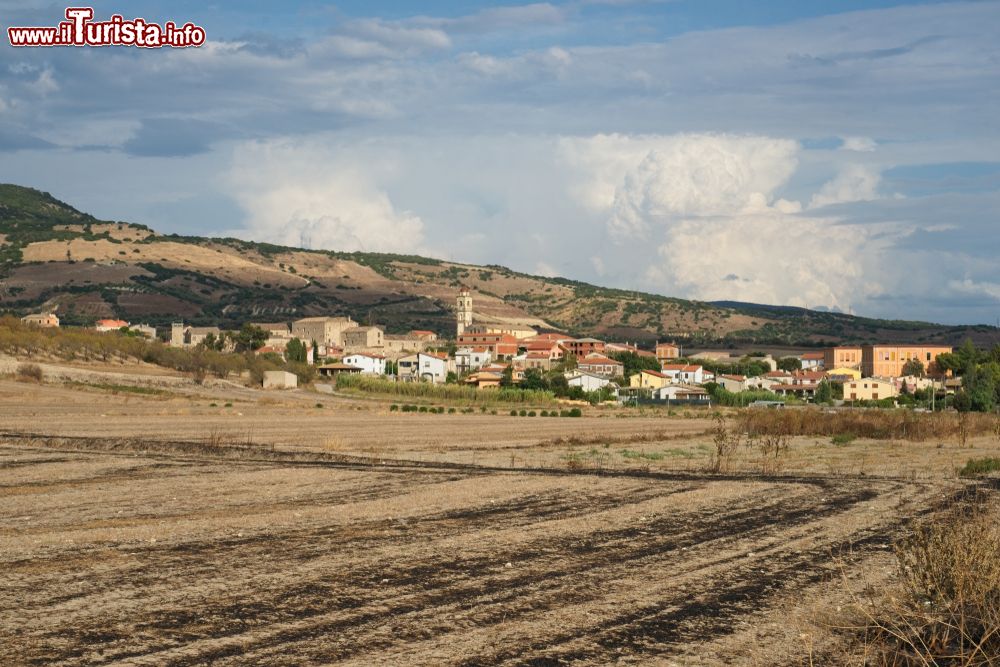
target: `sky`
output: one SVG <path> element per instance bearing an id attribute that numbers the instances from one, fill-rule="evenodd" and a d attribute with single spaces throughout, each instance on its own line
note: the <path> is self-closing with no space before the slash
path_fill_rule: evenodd
<path id="1" fill-rule="evenodd" d="M 197 49 L 78 48 L 26 49 L 0 44 L 0 180 L 38 188 L 100 218 L 143 223 L 167 233 L 236 237 L 313 248 L 411 253 L 700 300 L 735 300 L 843 311 L 868 316 L 954 323 L 998 323 L 1000 305 L 1000 2 L 585 0 L 506 5 L 479 1 L 387 2 L 120 0 L 92 2 L 98 21 L 116 13 L 157 22 L 194 23 L 207 29 L 207 44 Z M 42 0 L 0 1 L 0 26 L 56 25 L 67 7 Z"/>

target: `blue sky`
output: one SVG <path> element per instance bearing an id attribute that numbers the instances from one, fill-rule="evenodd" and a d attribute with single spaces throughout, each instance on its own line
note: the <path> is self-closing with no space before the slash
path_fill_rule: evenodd
<path id="1" fill-rule="evenodd" d="M 697 299 L 732 299 L 844 310 L 866 315 L 960 323 L 995 323 L 1000 314 L 1000 68 L 1000 2 L 783 2 L 596 0 L 503 5 L 485 2 L 159 2 L 94 3 L 98 19 L 114 13 L 205 26 L 209 44 L 198 50 L 80 49 L 0 49 L 0 180 L 38 187 L 100 217 L 141 222 L 168 232 L 234 236 L 320 248 L 413 252 Z M 66 6 L 31 0 L 0 3 L 0 25 L 55 25 Z"/>

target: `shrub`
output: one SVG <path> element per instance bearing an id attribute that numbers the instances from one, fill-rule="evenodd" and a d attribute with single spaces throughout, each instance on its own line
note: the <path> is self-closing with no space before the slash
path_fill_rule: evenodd
<path id="1" fill-rule="evenodd" d="M 536 412 L 534 411 L 529 411 L 528 414 L 529 417 L 534 417 L 536 416 Z"/>
<path id="2" fill-rule="evenodd" d="M 570 417 L 582 417 L 582 411 L 579 407 L 574 407 L 569 410 L 567 416 Z"/>
<path id="3" fill-rule="evenodd" d="M 323 404 L 321 403 L 316 403 L 315 406 L 315 408 L 323 408 Z"/>
<path id="4" fill-rule="evenodd" d="M 392 404 L 389 409 L 391 413 L 392 412 L 400 410 L 399 409 L 399 405 L 397 404 Z"/>
<path id="5" fill-rule="evenodd" d="M 40 366 L 28 363 L 30 364 L 20 364 L 17 368 L 17 377 L 24 379 L 39 382 L 43 381 L 43 372 Z"/>
<path id="6" fill-rule="evenodd" d="M 481 412 L 485 413 L 488 405 L 508 403 L 550 403 L 554 401 L 553 392 L 538 390 L 524 390 L 516 388 L 504 388 L 488 391 L 482 391 L 475 388 L 462 385 L 438 385 L 422 382 L 396 382 L 386 379 L 360 375 L 340 375 L 337 379 L 337 389 L 358 392 L 385 394 L 398 396 L 423 397 L 434 400 L 455 401 L 466 401 L 480 405 Z"/>
<path id="7" fill-rule="evenodd" d="M 513 416 L 517 416 L 518 412 L 517 410 L 512 409 L 509 414 L 513 417 Z"/>
<path id="8" fill-rule="evenodd" d="M 968 460 L 963 468 L 959 472 L 960 476 L 965 477 L 975 477 L 985 475 L 994 472 L 1000 471 L 1000 458 L 984 457 L 986 458 L 972 459 Z"/>
<path id="9" fill-rule="evenodd" d="M 832 444 L 836 445 L 841 446 L 849 444 L 854 441 L 855 437 L 852 433 L 840 433 L 833 436 L 832 440 Z"/>
<path id="10" fill-rule="evenodd" d="M 540 416 L 542 417 L 546 417 L 548 416 L 548 412 L 547 410 L 543 410 L 540 412 Z"/>
<path id="11" fill-rule="evenodd" d="M 228 402 L 224 404 L 225 405 L 223 406 L 228 408 L 233 406 L 234 405 L 230 402 Z"/>
<path id="12" fill-rule="evenodd" d="M 519 411 L 519 415 L 523 417 L 527 416 L 527 411 L 523 409 Z"/>
<path id="13" fill-rule="evenodd" d="M 428 412 L 428 407 L 426 406 L 419 406 L 418 411 L 422 413 L 424 413 Z"/>
<path id="14" fill-rule="evenodd" d="M 911 535 L 896 545 L 897 583 L 874 600 L 858 604 L 853 610 L 861 619 L 853 625 L 858 634 L 858 658 L 868 665 L 941 665 L 992 666 L 1000 652 L 1000 544 L 1000 527 L 995 518 L 996 509 L 977 504 L 962 506 L 917 525 Z"/>

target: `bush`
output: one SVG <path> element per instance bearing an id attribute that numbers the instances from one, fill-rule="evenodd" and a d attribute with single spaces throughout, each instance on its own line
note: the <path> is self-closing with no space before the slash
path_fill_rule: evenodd
<path id="1" fill-rule="evenodd" d="M 323 404 L 321 403 L 316 403 L 315 406 L 315 408 L 323 408 Z"/>
<path id="2" fill-rule="evenodd" d="M 513 409 L 511 409 L 509 414 L 513 417 L 518 415 L 518 411 Z"/>
<path id="3" fill-rule="evenodd" d="M 36 364 L 20 364 L 17 368 L 17 377 L 23 379 L 39 382 L 43 381 L 43 372 L 40 366 Z"/>
<path id="4" fill-rule="evenodd" d="M 502 388 L 496 390 L 482 391 L 475 388 L 462 385 L 438 385 L 422 382 L 396 382 L 382 378 L 360 375 L 340 375 L 337 379 L 337 386 L 339 390 L 413 397 L 425 397 L 433 400 L 454 401 L 465 401 L 480 405 L 483 413 L 487 411 L 487 405 L 507 403 L 551 403 L 555 396 L 549 391 Z"/>
<path id="5" fill-rule="evenodd" d="M 529 411 L 528 414 L 529 417 L 534 417 L 536 416 L 536 412 L 534 411 Z"/>
<path id="6" fill-rule="evenodd" d="M 1000 458 L 984 457 L 986 458 L 972 459 L 968 460 L 963 468 L 959 472 L 960 476 L 965 477 L 975 477 L 985 475 L 994 472 L 1000 471 Z"/>
<path id="7" fill-rule="evenodd" d="M 519 411 L 519 415 L 522 417 L 528 416 L 527 415 L 527 411 L 523 409 Z"/>
<path id="8" fill-rule="evenodd" d="M 540 412 L 540 416 L 542 417 L 546 417 L 548 416 L 548 412 L 547 410 L 543 410 Z"/>
<path id="9" fill-rule="evenodd" d="M 996 509 L 977 504 L 962 507 L 917 525 L 912 534 L 897 545 L 897 584 L 873 600 L 860 603 L 853 610 L 861 619 L 852 625 L 859 635 L 857 639 L 859 664 L 876 665 L 948 665 L 977 666 L 993 665 L 1000 654 L 1000 546 L 1000 527 L 995 518 Z"/>
<path id="10" fill-rule="evenodd" d="M 419 406 L 418 411 L 422 413 L 424 413 L 428 412 L 428 407 L 426 406 Z"/>
<path id="11" fill-rule="evenodd" d="M 392 412 L 400 410 L 399 409 L 399 405 L 397 404 L 392 404 L 389 409 L 391 413 Z"/>
<path id="12" fill-rule="evenodd" d="M 840 433 L 833 436 L 832 440 L 832 444 L 836 445 L 841 446 L 849 444 L 855 440 L 855 436 L 851 433 Z"/>

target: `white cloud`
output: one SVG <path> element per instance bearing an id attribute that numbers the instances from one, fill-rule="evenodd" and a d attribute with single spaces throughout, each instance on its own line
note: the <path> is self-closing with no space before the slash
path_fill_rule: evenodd
<path id="1" fill-rule="evenodd" d="M 810 202 L 810 208 L 817 208 L 833 204 L 875 200 L 879 198 L 877 192 L 881 179 L 881 174 L 871 166 L 851 164 L 844 167 L 835 178 L 823 185 L 819 192 L 814 195 Z"/>
<path id="2" fill-rule="evenodd" d="M 424 224 L 413 212 L 397 210 L 387 193 L 380 189 L 371 174 L 364 173 L 353 163 L 338 156 L 336 151 L 311 146 L 304 142 L 274 141 L 242 145 L 237 148 L 228 181 L 233 196 L 247 212 L 246 227 L 240 234 L 258 240 L 294 246 L 351 251 L 382 251 L 426 254 L 423 244 Z"/>
<path id="3" fill-rule="evenodd" d="M 1000 283 L 984 281 L 975 281 L 968 278 L 961 280 L 951 280 L 948 284 L 949 288 L 957 292 L 969 295 L 980 296 L 985 296 L 995 300 L 1000 301 Z"/>
<path id="4" fill-rule="evenodd" d="M 534 274 L 545 277 L 555 277 L 559 274 L 554 267 L 544 261 L 540 261 L 535 264 Z"/>
<path id="5" fill-rule="evenodd" d="M 851 137 L 843 137 L 840 150 L 860 152 L 872 152 L 876 150 L 877 144 L 871 137 L 855 136 Z"/>

